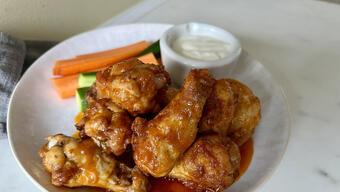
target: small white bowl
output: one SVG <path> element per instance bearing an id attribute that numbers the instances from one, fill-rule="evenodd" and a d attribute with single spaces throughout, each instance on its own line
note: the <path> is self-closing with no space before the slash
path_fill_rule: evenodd
<path id="1" fill-rule="evenodd" d="M 242 50 L 241 45 L 239 41 L 234 35 L 227 31 L 221 28 L 212 25 L 200 23 L 189 23 L 185 24 L 177 25 L 169 29 L 161 36 L 160 41 L 160 48 L 162 57 L 162 61 L 166 69 L 169 73 L 171 77 L 172 81 L 176 85 L 181 85 L 183 82 L 190 69 L 195 68 L 207 68 L 212 75 L 217 79 L 221 78 L 225 78 L 229 76 L 237 62 Z M 179 54 L 172 49 L 172 44 L 178 37 L 187 35 L 199 35 L 211 37 L 220 40 L 229 44 L 230 48 L 230 53 L 225 57 L 218 60 L 212 61 L 204 61 L 192 59 L 186 57 Z"/>

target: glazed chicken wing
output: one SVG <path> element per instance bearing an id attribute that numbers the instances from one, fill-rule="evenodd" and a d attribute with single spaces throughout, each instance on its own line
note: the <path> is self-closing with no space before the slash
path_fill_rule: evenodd
<path id="1" fill-rule="evenodd" d="M 195 142 L 182 156 L 176 163 L 169 175 L 170 178 L 175 178 L 183 182 L 188 187 L 198 191 L 222 191 L 230 186 L 235 180 L 239 174 L 240 160 L 240 154 L 238 146 L 232 141 L 229 138 L 220 136 L 216 134 L 214 135 L 205 135 L 198 138 Z"/>
<path id="2" fill-rule="evenodd" d="M 137 167 L 133 168 L 130 168 L 114 159 L 113 157 L 105 153 L 101 152 L 100 148 L 90 139 L 81 140 L 59 134 L 57 135 L 47 137 L 48 143 L 42 147 L 39 154 L 42 159 L 43 164 L 46 170 L 51 173 L 52 180 L 52 184 L 58 186 L 76 187 L 85 186 L 99 187 L 115 191 L 139 191 L 141 192 L 148 191 L 149 187 L 149 183 L 146 177 Z"/>
<path id="3" fill-rule="evenodd" d="M 133 123 L 132 128 L 134 132 L 132 144 L 134 151 L 133 157 L 137 166 L 144 172 L 149 173 L 155 177 L 162 177 L 169 173 L 177 160 L 182 154 L 194 141 L 198 130 L 197 126 L 202 114 L 203 107 L 207 99 L 210 94 L 215 80 L 212 77 L 207 70 L 191 70 L 186 78 L 180 91 L 163 110 L 161 110 L 157 116 L 148 122 L 144 119 L 137 117 Z"/>
<path id="4" fill-rule="evenodd" d="M 120 107 L 128 111 L 131 115 L 135 116 L 139 114 L 144 114 L 159 109 L 158 105 L 155 98 L 159 90 L 166 88 L 168 83 L 170 82 L 169 74 L 164 69 L 163 65 L 144 64 L 135 58 L 134 58 L 116 64 L 105 70 L 97 73 L 95 87 L 96 85 L 97 97 L 102 98 L 109 98 Z"/>
<path id="5" fill-rule="evenodd" d="M 158 103 L 159 103 L 162 108 L 169 104 L 172 99 L 176 96 L 179 91 L 179 90 L 173 87 L 169 87 L 165 90 L 161 90 L 157 96 Z"/>
<path id="6" fill-rule="evenodd" d="M 111 152 L 118 156 L 122 154 L 126 150 L 127 145 L 131 143 L 131 139 L 132 133 L 131 128 L 132 120 L 126 112 L 118 107 L 107 99 L 100 99 L 95 101 L 88 107 L 84 113 L 83 119 L 75 125 L 80 132 L 81 137 L 85 135 L 91 137 L 95 142 L 99 146 L 106 152 Z"/>
<path id="7" fill-rule="evenodd" d="M 244 143 L 254 134 L 255 128 L 259 121 L 261 117 L 261 106 L 259 100 L 247 86 L 236 80 L 231 79 L 227 79 L 231 86 L 232 90 L 236 96 L 238 101 L 237 102 L 235 109 L 234 117 L 232 121 L 231 125 L 228 130 L 228 136 L 235 142 L 240 146 Z"/>
<path id="8" fill-rule="evenodd" d="M 97 99 L 96 83 L 93 83 L 92 85 L 87 91 L 85 95 L 85 99 L 87 104 L 90 105 L 96 101 Z"/>
<path id="9" fill-rule="evenodd" d="M 222 136 L 226 136 L 229 127 L 230 127 L 234 114 L 236 104 L 237 100 L 235 97 L 230 84 L 226 79 L 217 80 L 213 88 L 213 90 L 210 96 L 207 100 L 202 117 L 199 124 L 199 131 L 207 133 L 212 132 L 218 133 Z"/>

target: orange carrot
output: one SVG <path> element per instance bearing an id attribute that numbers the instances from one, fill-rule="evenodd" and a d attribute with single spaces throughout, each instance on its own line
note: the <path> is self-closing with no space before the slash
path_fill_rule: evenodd
<path id="1" fill-rule="evenodd" d="M 145 43 L 137 43 L 124 48 L 125 49 L 118 48 L 120 51 L 102 54 L 98 54 L 98 56 L 93 55 L 89 54 L 89 55 L 78 58 L 69 59 L 65 60 L 60 60 L 56 61 L 53 70 L 53 75 L 69 75 L 87 72 L 93 71 L 113 65 L 113 64 L 132 57 L 136 56 L 146 48 L 149 45 Z"/>
<path id="2" fill-rule="evenodd" d="M 56 90 L 60 97 L 64 99 L 67 98 L 74 96 L 76 92 L 76 89 L 79 88 L 78 81 L 78 74 L 74 75 L 66 76 L 63 77 L 51 78 L 51 82 Z"/>
<path id="3" fill-rule="evenodd" d="M 132 49 L 144 49 L 151 45 L 149 43 L 145 41 L 142 41 L 137 43 L 122 47 L 104 51 L 91 53 L 87 54 L 78 55 L 77 54 L 75 58 L 61 60 L 57 60 L 55 63 L 55 66 L 61 66 L 69 63 L 74 61 L 78 61 L 81 59 L 97 58 L 102 56 L 106 56 L 114 54 L 119 54 L 119 53 L 128 51 Z"/>
<path id="4" fill-rule="evenodd" d="M 142 41 L 131 45 L 130 45 L 118 48 L 104 51 L 92 53 L 87 54 L 77 55 L 76 58 L 92 58 L 105 55 L 111 54 L 115 54 L 120 52 L 124 52 L 129 50 L 132 49 L 136 49 L 134 48 L 141 46 L 139 47 L 144 47 L 144 49 L 151 45 L 149 43 L 145 41 Z"/>
<path id="5" fill-rule="evenodd" d="M 138 57 L 138 60 L 142 61 L 143 63 L 152 64 L 159 65 L 158 61 L 157 60 L 152 52 L 149 53 L 140 57 Z"/>

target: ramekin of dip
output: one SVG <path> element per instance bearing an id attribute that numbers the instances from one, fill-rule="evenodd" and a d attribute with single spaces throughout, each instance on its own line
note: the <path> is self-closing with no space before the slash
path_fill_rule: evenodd
<path id="1" fill-rule="evenodd" d="M 181 85 L 190 69 L 197 68 L 207 68 L 212 75 L 216 78 L 227 78 L 232 72 L 237 62 L 242 50 L 239 40 L 231 33 L 221 28 L 212 25 L 200 23 L 188 23 L 186 24 L 177 25 L 167 30 L 160 38 L 160 46 L 162 58 L 162 61 L 166 69 L 170 74 L 173 84 Z"/>

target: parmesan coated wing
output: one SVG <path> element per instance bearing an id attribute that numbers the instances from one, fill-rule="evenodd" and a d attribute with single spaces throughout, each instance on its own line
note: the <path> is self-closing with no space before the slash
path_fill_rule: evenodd
<path id="1" fill-rule="evenodd" d="M 167 85 L 170 81 L 169 74 L 164 69 L 163 65 L 144 64 L 135 58 L 134 58 L 116 64 L 103 71 L 97 73 L 96 82 L 97 98 L 109 98 L 120 107 L 128 111 L 131 115 L 135 116 L 139 114 L 144 114 L 159 109 L 159 105 L 157 103 L 155 98 L 159 90 L 162 89 L 167 88 Z"/>
<path id="2" fill-rule="evenodd" d="M 200 70 L 191 70 L 185 80 L 180 92 L 171 101 L 154 119 L 147 121 L 145 119 L 137 117 L 133 123 L 132 128 L 134 130 L 132 143 L 134 151 L 133 156 L 136 164 L 142 171 L 149 173 L 155 177 L 162 177 L 169 173 L 177 160 L 182 154 L 194 141 L 198 130 L 197 126 L 202 114 L 203 107 L 207 99 L 210 94 L 215 81 L 205 68 Z"/>
<path id="3" fill-rule="evenodd" d="M 240 146 L 246 142 L 253 134 L 256 126 L 261 118 L 261 107 L 259 99 L 257 98 L 247 86 L 236 80 L 232 79 L 227 79 L 231 86 L 232 90 L 236 96 L 238 100 L 235 109 L 234 117 L 231 125 L 228 131 L 228 136 L 236 143 Z"/>
<path id="4" fill-rule="evenodd" d="M 74 187 L 87 186 L 98 187 L 108 189 L 114 191 L 126 191 L 130 192 L 135 191 L 141 192 L 148 191 L 150 185 L 146 177 L 137 167 L 133 168 L 130 168 L 114 159 L 113 157 L 105 153 L 101 152 L 100 148 L 90 139 L 83 140 L 65 136 L 61 134 L 47 137 L 48 143 L 41 148 L 39 154 L 42 159 L 43 164 L 46 170 L 51 173 L 52 184 L 58 186 Z"/>
<path id="5" fill-rule="evenodd" d="M 105 151 L 110 153 L 111 152 L 118 156 L 122 154 L 131 142 L 131 138 L 132 134 L 131 128 L 132 120 L 126 112 L 118 107 L 107 99 L 100 99 L 92 102 L 92 104 L 88 107 L 84 113 L 83 119 L 75 125 L 80 132 L 80 136 L 82 137 L 85 135 L 91 137 L 97 145 L 101 147 Z"/>
<path id="6" fill-rule="evenodd" d="M 213 88 L 213 90 L 210 96 L 207 100 L 202 117 L 199 124 L 199 131 L 205 133 L 214 132 L 226 137 L 229 126 L 230 127 L 234 114 L 236 104 L 237 100 L 234 95 L 229 82 L 225 79 L 217 80 Z"/>
<path id="7" fill-rule="evenodd" d="M 238 146 L 227 137 L 222 137 L 216 134 L 214 135 L 205 135 L 198 138 L 195 142 L 182 156 L 169 174 L 169 178 L 175 178 L 183 182 L 188 187 L 198 191 L 222 191 L 232 185 L 239 174 L 240 160 L 240 154 Z"/>

